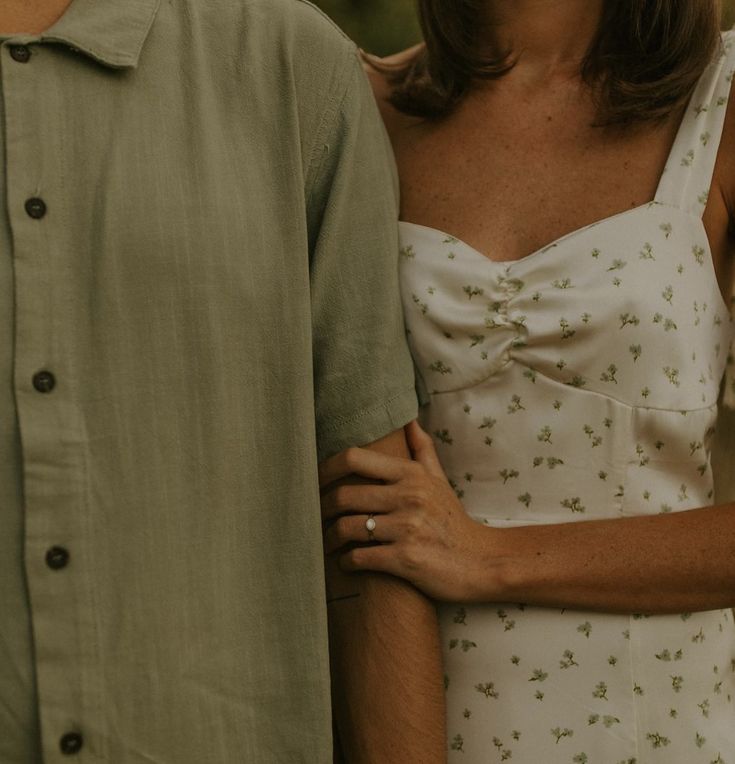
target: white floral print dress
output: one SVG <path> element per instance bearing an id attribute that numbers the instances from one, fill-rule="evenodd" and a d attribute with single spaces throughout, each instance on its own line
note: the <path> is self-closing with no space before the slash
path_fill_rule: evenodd
<path id="1" fill-rule="evenodd" d="M 423 410 L 423 426 L 432 433 L 445 469 L 470 516 L 493 526 L 561 523 L 681 511 L 713 503 L 709 450 L 733 325 L 718 287 L 701 218 L 710 184 L 735 63 L 729 32 L 723 54 L 703 75 L 684 118 L 654 201 L 573 232 L 515 262 L 494 262 L 462 242 L 434 229 L 402 222 L 401 275 L 409 340 L 431 403 Z M 615 615 L 508 604 L 442 605 L 440 616 L 446 675 L 450 762 L 544 764 L 735 764 L 735 630 L 730 610 L 659 616 Z"/>

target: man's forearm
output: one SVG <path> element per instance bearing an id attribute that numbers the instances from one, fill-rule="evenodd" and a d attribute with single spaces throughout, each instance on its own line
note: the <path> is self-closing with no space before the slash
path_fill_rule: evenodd
<path id="1" fill-rule="evenodd" d="M 446 760 L 445 712 L 443 679 L 436 613 L 434 605 L 410 585 L 395 578 L 373 574 L 353 574 L 350 589 L 333 579 L 344 576 L 332 568 L 327 574 L 335 593 L 329 605 L 330 635 L 334 711 L 339 741 L 346 764 L 402 764 L 409 762 L 440 764 Z"/>
<path id="2" fill-rule="evenodd" d="M 330 555 L 326 562 L 334 715 L 345 764 L 441 764 L 446 761 L 445 706 L 443 671 L 436 610 L 433 602 L 408 583 L 395 577 L 374 573 L 346 574 L 339 569 L 338 556 Z M 370 450 L 410 459 L 403 431 L 398 431 L 366 447 Z"/>

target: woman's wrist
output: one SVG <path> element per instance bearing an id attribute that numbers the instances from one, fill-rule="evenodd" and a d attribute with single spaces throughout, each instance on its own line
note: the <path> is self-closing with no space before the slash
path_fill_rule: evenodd
<path id="1" fill-rule="evenodd" d="M 505 602 L 517 600 L 516 592 L 520 592 L 523 588 L 522 574 L 525 566 L 520 564 L 519 556 L 513 542 L 517 535 L 515 529 L 495 528 L 479 524 L 475 539 L 476 546 L 470 558 L 474 561 L 468 568 L 467 580 L 465 585 L 468 602 Z"/>

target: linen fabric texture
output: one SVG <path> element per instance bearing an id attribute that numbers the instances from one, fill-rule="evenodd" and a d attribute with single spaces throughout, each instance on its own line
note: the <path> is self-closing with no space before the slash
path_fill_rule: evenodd
<path id="1" fill-rule="evenodd" d="M 125 763 L 332 762 L 326 617 L 317 462 L 349 445 L 367 444 L 399 428 L 416 415 L 413 367 L 407 351 L 397 283 L 397 189 L 389 145 L 354 47 L 316 9 L 299 0 L 177 1 L 139 0 L 77 0 L 45 35 L 0 37 L 0 150 L 5 158 L 0 221 L 0 762 L 11 764 L 61 761 L 60 736 L 76 731 L 84 742 L 75 761 Z M 53 545 L 69 552 L 66 567 L 49 567 L 45 557 Z M 54 374 L 54 389 L 39 393 L 32 381 L 41 369 Z M 46 213 L 32 218 L 24 208 L 29 198 L 42 198 Z M 27 62 L 10 55 L 22 43 L 31 49 Z"/>

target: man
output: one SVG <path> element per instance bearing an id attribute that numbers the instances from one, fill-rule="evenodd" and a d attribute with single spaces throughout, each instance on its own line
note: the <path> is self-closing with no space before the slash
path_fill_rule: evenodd
<path id="1" fill-rule="evenodd" d="M 163 764 L 331 762 L 328 663 L 316 462 L 352 444 L 368 443 L 388 453 L 406 453 L 401 427 L 415 415 L 411 367 L 404 347 L 395 276 L 395 194 L 384 136 L 352 46 L 316 10 L 299 0 L 32 0 L 3 0 L 0 11 L 0 150 L 4 159 L 0 227 L 0 761 L 4 764 L 65 761 Z M 435 761 L 442 730 L 432 739 L 412 719 L 441 719 L 436 623 L 429 603 L 401 583 L 373 577 L 351 581 L 349 599 L 334 595 L 334 648 L 342 739 L 348 761 Z M 349 712 L 355 692 L 371 700 L 370 720 Z M 403 687 L 394 687 L 400 659 Z M 332 591 L 347 591 L 335 576 Z"/>

